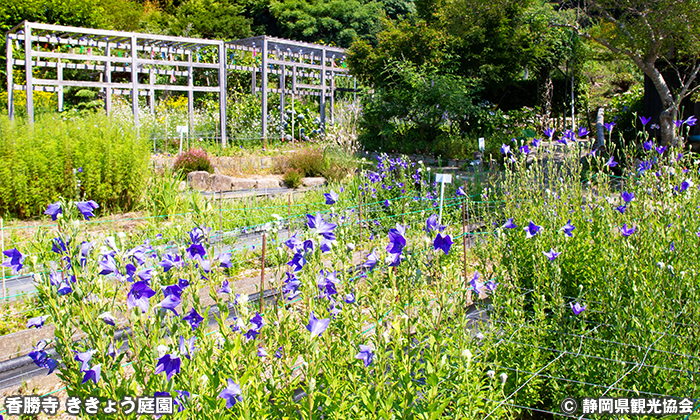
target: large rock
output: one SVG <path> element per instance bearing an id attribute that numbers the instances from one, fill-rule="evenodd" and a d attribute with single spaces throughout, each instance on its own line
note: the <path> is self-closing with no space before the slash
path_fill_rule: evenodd
<path id="1" fill-rule="evenodd" d="M 220 174 L 214 174 L 210 176 L 210 190 L 214 192 L 227 191 L 231 190 L 232 182 L 233 182 L 233 178 L 229 176 Z"/>
<path id="2" fill-rule="evenodd" d="M 210 184 L 210 176 L 208 172 L 204 171 L 196 171 L 188 173 L 187 180 L 189 186 L 193 189 L 201 191 L 204 191 L 208 189 Z"/>
<path id="3" fill-rule="evenodd" d="M 279 180 L 275 179 L 258 179 L 257 181 L 256 188 L 259 189 L 273 188 L 277 188 L 281 185 L 280 184 Z"/>
<path id="4" fill-rule="evenodd" d="M 232 189 L 236 190 L 237 189 L 249 189 L 254 188 L 256 184 L 256 180 L 252 179 L 242 178 L 232 178 Z"/>
<path id="5" fill-rule="evenodd" d="M 322 177 L 306 177 L 301 180 L 303 186 L 308 187 L 312 187 L 321 186 L 325 184 L 326 183 L 326 179 Z"/>

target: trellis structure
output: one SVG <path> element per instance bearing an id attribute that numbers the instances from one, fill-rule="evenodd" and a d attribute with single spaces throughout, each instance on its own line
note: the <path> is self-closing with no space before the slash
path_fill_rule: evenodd
<path id="1" fill-rule="evenodd" d="M 286 96 L 290 95 L 293 102 L 295 95 L 311 95 L 320 97 L 320 110 L 321 128 L 325 129 L 326 117 L 326 100 L 330 98 L 331 124 L 334 118 L 332 113 L 336 91 L 356 91 L 356 82 L 353 81 L 353 88 L 336 88 L 336 76 L 349 77 L 348 70 L 345 64 L 345 49 L 266 36 L 258 36 L 249 38 L 226 42 L 227 54 L 231 59 L 230 70 L 251 71 L 251 89 L 252 93 L 261 92 L 262 98 L 262 137 L 267 138 L 268 93 L 273 92 L 280 94 L 280 108 L 285 109 Z M 239 53 L 241 58 L 251 53 L 254 66 L 235 65 Z M 277 88 L 270 87 L 270 75 L 277 76 Z M 260 81 L 260 86 L 258 86 L 258 72 Z M 259 53 L 260 60 L 257 59 Z"/>
<path id="2" fill-rule="evenodd" d="M 6 36 L 8 107 L 9 118 L 14 118 L 14 91 L 26 91 L 27 118 L 32 122 L 34 118 L 33 91 L 57 92 L 58 98 L 58 112 L 63 110 L 64 87 L 98 88 L 103 96 L 107 114 L 111 112 L 112 95 L 130 95 L 135 125 L 139 126 L 139 96 L 147 96 L 151 112 L 155 111 L 155 91 L 174 91 L 187 92 L 190 131 L 193 125 L 194 92 L 206 92 L 217 93 L 219 98 L 219 119 L 222 147 L 227 145 L 226 122 L 227 76 L 230 71 L 251 72 L 252 93 L 260 92 L 262 96 L 262 139 L 267 139 L 268 92 L 280 93 L 281 110 L 285 110 L 285 100 L 287 95 L 311 95 L 320 97 L 321 125 L 324 129 L 326 118 L 326 99 L 330 97 L 332 108 L 336 91 L 356 91 L 356 82 L 351 88 L 335 88 L 336 76 L 348 77 L 344 49 L 263 36 L 227 42 L 222 41 L 42 24 L 25 21 L 8 32 Z M 25 80 L 23 84 L 15 84 L 13 72 L 16 66 L 24 70 Z M 197 75 L 207 77 L 207 86 L 194 85 Z M 216 72 L 217 86 L 209 86 L 209 73 Z M 276 89 L 269 86 L 270 74 L 278 77 Z M 168 76 L 166 83 L 157 83 L 158 76 Z M 36 69 L 43 69 L 42 77 L 35 77 Z"/>

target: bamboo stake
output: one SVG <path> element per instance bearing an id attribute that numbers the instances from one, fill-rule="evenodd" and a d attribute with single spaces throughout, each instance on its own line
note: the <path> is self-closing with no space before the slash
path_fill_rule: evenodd
<path id="1" fill-rule="evenodd" d="M 262 254 L 262 265 L 261 270 L 260 293 L 260 297 L 259 312 L 262 313 L 263 309 L 264 286 L 265 266 L 266 243 L 266 232 L 263 233 Z"/>

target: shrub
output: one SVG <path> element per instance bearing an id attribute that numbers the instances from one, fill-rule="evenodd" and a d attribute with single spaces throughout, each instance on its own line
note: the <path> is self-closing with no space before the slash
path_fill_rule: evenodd
<path id="1" fill-rule="evenodd" d="M 63 118 L 57 114 L 46 114 L 38 117 L 33 125 L 22 119 L 12 122 L 6 117 L 0 118 L 0 214 L 23 218 L 41 216 L 49 203 L 57 201 L 61 197 L 100 202 L 101 210 L 130 210 L 142 199 L 149 159 L 149 147 L 146 141 L 138 137 L 132 127 L 118 123 L 104 115 L 90 114 L 82 118 Z"/>
<path id="2" fill-rule="evenodd" d="M 298 188 L 301 184 L 301 180 L 304 176 L 299 171 L 293 168 L 289 168 L 285 173 L 283 177 L 283 181 L 288 188 Z"/>
<path id="3" fill-rule="evenodd" d="M 324 166 L 324 155 L 323 151 L 308 147 L 310 148 L 305 148 L 299 151 L 290 158 L 289 163 L 290 166 L 295 169 L 304 176 L 309 177 L 314 177 L 323 176 Z"/>
<path id="4" fill-rule="evenodd" d="M 180 173 L 182 178 L 190 172 L 197 171 L 206 171 L 211 173 L 213 169 L 210 159 L 206 151 L 201 148 L 193 148 L 178 155 L 174 163 L 174 170 Z"/>

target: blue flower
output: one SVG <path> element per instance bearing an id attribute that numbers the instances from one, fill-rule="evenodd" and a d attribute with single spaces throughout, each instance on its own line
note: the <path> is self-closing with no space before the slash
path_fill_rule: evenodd
<path id="1" fill-rule="evenodd" d="M 621 196 L 625 203 L 629 203 L 634 199 L 635 195 L 633 192 L 629 192 L 623 191 L 621 194 Z"/>
<path id="2" fill-rule="evenodd" d="M 226 407 L 229 409 L 233 407 L 238 403 L 243 401 L 241 394 L 241 390 L 239 385 L 229 378 L 227 388 L 221 391 L 217 398 L 223 398 L 226 402 Z"/>
<path id="3" fill-rule="evenodd" d="M 165 373 L 168 381 L 176 374 L 180 372 L 181 366 L 181 358 L 168 354 L 166 354 L 158 360 L 154 373 L 156 374 Z"/>
<path id="4" fill-rule="evenodd" d="M 378 261 L 378 258 L 376 254 L 376 248 L 374 248 L 371 253 L 367 255 L 367 259 L 366 260 L 363 264 L 363 268 L 368 268 L 370 272 L 376 265 Z"/>
<path id="5" fill-rule="evenodd" d="M 94 200 L 90 200 L 85 202 L 76 202 L 75 204 L 87 221 L 91 217 L 95 217 L 93 211 L 100 207 Z"/>
<path id="6" fill-rule="evenodd" d="M 315 316 L 313 311 L 311 311 L 309 317 L 309 323 L 306 327 L 311 334 L 312 338 L 319 336 L 328 328 L 330 322 L 330 318 L 323 319 L 319 319 Z"/>
<path id="7" fill-rule="evenodd" d="M 86 370 L 81 384 L 85 384 L 87 381 L 91 380 L 96 384 L 99 382 L 101 374 L 101 367 L 99 364 L 94 366 L 90 369 Z"/>
<path id="8" fill-rule="evenodd" d="M 442 249 L 446 256 L 448 254 L 453 243 L 451 238 L 448 234 L 438 233 L 435 239 L 433 244 L 435 250 Z"/>
<path id="9" fill-rule="evenodd" d="M 634 233 L 635 233 L 636 229 L 636 227 L 632 227 L 628 228 L 626 224 L 626 223 L 622 226 L 621 230 L 621 234 L 622 232 L 623 236 L 628 237 Z"/>
<path id="10" fill-rule="evenodd" d="M 367 367 L 372 363 L 373 359 L 373 353 L 370 347 L 366 345 L 359 345 L 360 353 L 356 354 L 355 358 L 363 361 L 363 362 L 366 368 Z"/>
<path id="11" fill-rule="evenodd" d="M 324 196 L 326 200 L 326 204 L 328 205 L 332 205 L 336 203 L 338 201 L 339 197 L 339 196 L 334 190 L 330 190 L 330 192 L 328 193 L 324 193 Z"/>
<path id="12" fill-rule="evenodd" d="M 561 253 L 562 252 L 556 252 L 552 247 L 549 252 L 544 252 L 543 250 L 543 253 L 549 260 L 553 262 Z"/>
<path id="13" fill-rule="evenodd" d="M 60 202 L 54 202 L 56 203 L 49 204 L 44 214 L 51 216 L 52 220 L 56 222 L 58 215 L 62 213 L 62 210 L 60 206 Z"/>
<path id="14" fill-rule="evenodd" d="M 572 233 L 575 228 L 575 226 L 571 225 L 571 220 L 570 218 L 567 222 L 567 223 L 562 229 L 562 230 L 567 236 L 571 237 L 573 236 Z"/>
<path id="15" fill-rule="evenodd" d="M 143 281 L 133 283 L 132 287 L 127 296 L 127 306 L 130 310 L 135 307 L 140 308 L 142 312 L 147 312 L 149 308 L 149 301 L 150 297 L 154 296 L 155 292 L 150 288 L 147 282 Z"/>
<path id="16" fill-rule="evenodd" d="M 523 228 L 526 232 L 526 238 L 530 238 L 538 234 L 541 229 L 541 226 L 538 226 L 531 221 L 530 221 L 527 227 Z"/>
<path id="17" fill-rule="evenodd" d="M 517 228 L 517 225 L 513 222 L 513 218 L 509 218 L 506 222 L 502 227 L 508 229 L 512 229 Z"/>
<path id="18" fill-rule="evenodd" d="M 3 261 L 2 266 L 10 268 L 13 275 L 18 273 L 23 267 L 23 263 L 25 256 L 20 253 L 16 248 L 11 249 L 3 251 L 3 254 L 9 258 Z"/>
<path id="19" fill-rule="evenodd" d="M 38 317 L 30 318 L 27 323 L 26 326 L 27 329 L 34 327 L 38 329 L 42 328 L 46 320 L 47 316 L 40 316 Z"/>
<path id="20" fill-rule="evenodd" d="M 194 308 L 191 308 L 191 309 L 190 313 L 182 318 L 185 321 L 189 323 L 189 324 L 192 328 L 192 330 L 195 330 L 201 323 L 204 319 Z"/>

